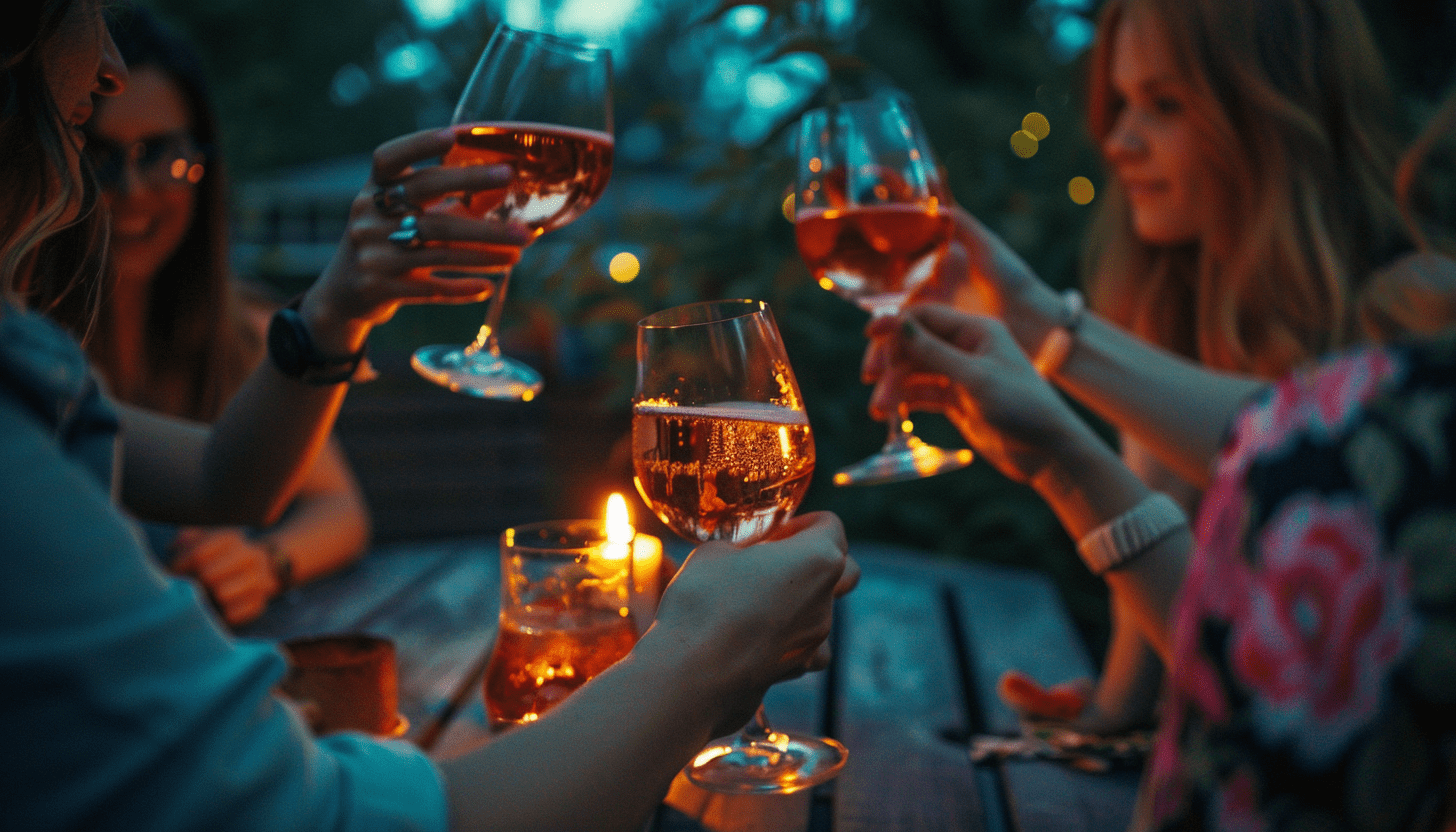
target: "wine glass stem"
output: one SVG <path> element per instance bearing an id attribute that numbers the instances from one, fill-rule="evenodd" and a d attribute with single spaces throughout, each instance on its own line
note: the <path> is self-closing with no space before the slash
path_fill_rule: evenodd
<path id="1" fill-rule="evenodd" d="M 909 434 L 905 431 L 904 426 L 908 419 L 909 412 L 907 406 L 902 402 L 896 404 L 895 412 L 887 419 L 887 438 L 884 450 L 901 449 L 908 447 L 909 441 Z"/>
<path id="2" fill-rule="evenodd" d="M 466 355 L 473 355 L 482 351 L 493 358 L 500 358 L 500 353 L 497 336 L 497 330 L 510 277 L 512 271 L 508 268 L 499 273 L 494 290 L 489 300 L 485 319 L 472 343 L 465 348 Z"/>
<path id="3" fill-rule="evenodd" d="M 748 724 L 744 727 L 740 733 L 742 737 L 750 742 L 771 742 L 773 731 L 768 722 L 763 704 L 760 702 Z"/>

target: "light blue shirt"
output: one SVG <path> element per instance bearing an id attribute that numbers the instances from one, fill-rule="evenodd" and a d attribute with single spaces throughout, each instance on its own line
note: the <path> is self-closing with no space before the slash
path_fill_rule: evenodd
<path id="1" fill-rule="evenodd" d="M 271 694 L 286 669 L 282 655 L 270 644 L 237 641 L 220 629 L 189 583 L 161 572 L 132 524 L 116 509 L 110 493 L 116 422 L 74 341 L 43 318 L 0 304 L 0 713 L 6 733 L 0 760 L 0 827 L 28 830 L 445 830 L 448 808 L 439 769 L 411 744 L 343 734 L 315 740 L 291 708 Z"/>

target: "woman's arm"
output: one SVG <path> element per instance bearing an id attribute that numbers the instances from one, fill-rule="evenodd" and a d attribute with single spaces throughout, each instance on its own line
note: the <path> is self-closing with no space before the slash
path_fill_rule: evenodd
<path id="1" fill-rule="evenodd" d="M 180 530 L 173 544 L 172 572 L 199 580 L 226 622 L 236 627 L 261 615 L 270 600 L 292 586 L 316 579 L 358 558 L 368 546 L 371 522 L 362 496 L 336 442 L 331 440 L 316 460 L 283 520 L 255 536 L 238 527 L 189 526 Z"/>
<path id="2" fill-rule="evenodd" d="M 1128 512 L 1154 493 L 1087 424 L 1080 419 L 1053 388 L 1039 377 L 1006 328 L 991 318 L 969 315 L 943 305 L 914 306 L 898 319 L 874 324 L 875 335 L 885 340 L 889 362 L 874 392 L 875 401 L 892 401 L 902 396 L 916 409 L 944 412 L 974 448 L 1012 480 L 1029 484 L 1047 502 L 1074 541 Z M 1181 582 L 1192 539 L 1185 526 L 1147 546 L 1138 557 L 1103 574 L 1113 594 L 1113 603 L 1121 605 L 1140 632 L 1160 654 L 1166 654 L 1168 615 Z"/>
<path id="3" fill-rule="evenodd" d="M 1050 377 L 1060 387 L 1120 431 L 1139 440 L 1172 470 L 1194 485 L 1206 485 L 1211 464 L 1223 439 L 1223 432 L 1237 408 L 1265 383 L 1256 378 L 1214 371 L 1155 346 L 1090 313 L 1085 313 L 1073 337 L 1069 354 Z M 1052 332 L 1067 321 L 1066 303 L 1000 238 L 963 210 L 955 209 L 957 236 L 934 280 L 917 290 L 914 300 L 947 302 L 966 312 L 988 313 L 1000 319 L 1026 355 L 1036 355 Z M 865 375 L 871 380 L 878 377 L 884 358 L 873 349 L 866 357 Z M 888 403 L 874 402 L 873 407 L 883 411 Z"/>
<path id="4" fill-rule="evenodd" d="M 487 277 L 440 278 L 431 269 L 445 265 L 497 270 L 512 264 L 531 237 L 528 229 L 464 217 L 427 213 L 418 215 L 423 246 L 408 248 L 392 245 L 386 238 L 399 227 L 399 218 L 383 216 L 373 202 L 374 183 L 403 183 L 409 203 L 425 205 L 449 192 L 499 189 L 513 174 L 508 166 L 442 167 L 413 168 L 414 164 L 442 155 L 453 144 L 454 132 L 445 130 L 412 134 L 386 143 L 375 151 L 372 180 L 354 200 L 349 227 L 329 266 L 304 296 L 299 311 L 319 351 L 344 356 L 362 347 L 372 326 L 389 319 L 402 303 L 460 303 L 480 300 L 494 288 Z M 284 376 L 269 360 L 245 381 L 212 429 L 121 407 L 124 433 L 124 502 L 146 516 L 178 523 L 269 525 L 280 517 L 327 438 L 348 385 L 315 386 Z"/>
<path id="5" fill-rule="evenodd" d="M 331 439 L 317 458 L 299 492 L 282 521 L 262 533 L 258 538 L 272 549 L 287 556 L 291 564 L 292 584 L 306 583 L 336 570 L 357 559 L 369 545 L 371 534 L 371 521 L 363 495 L 337 440 Z"/>

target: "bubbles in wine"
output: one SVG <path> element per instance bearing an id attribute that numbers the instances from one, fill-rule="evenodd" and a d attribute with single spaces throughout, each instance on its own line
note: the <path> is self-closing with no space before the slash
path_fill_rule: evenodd
<path id="1" fill-rule="evenodd" d="M 793 513 L 801 501 L 813 472 L 814 450 L 809 424 L 804 412 L 773 405 L 748 402 L 733 402 L 698 407 L 640 404 L 634 409 L 633 454 L 639 488 L 657 516 L 688 539 L 744 542 L 757 538 Z"/>

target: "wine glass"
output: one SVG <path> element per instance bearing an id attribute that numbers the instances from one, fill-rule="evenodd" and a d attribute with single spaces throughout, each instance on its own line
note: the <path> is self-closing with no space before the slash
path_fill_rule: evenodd
<path id="1" fill-rule="evenodd" d="M 691 304 L 656 313 L 640 321 L 637 332 L 638 367 L 632 434 L 635 481 L 642 498 L 662 521 L 684 538 L 701 542 L 719 539 L 742 545 L 759 539 L 793 515 L 809 486 L 815 458 L 812 435 L 797 384 L 768 305 L 756 300 L 730 300 Z M 701 751 L 685 771 L 691 782 L 713 790 L 734 793 L 788 793 L 810 787 L 837 775 L 848 755 L 844 746 L 834 740 L 775 731 L 767 724 L 761 703 L 752 720 L 736 737 Z"/>
<path id="2" fill-rule="evenodd" d="M 896 314 L 914 288 L 931 276 L 954 231 L 937 165 L 910 103 L 897 93 L 878 96 L 808 111 L 800 120 L 795 226 L 797 247 L 816 282 L 877 317 Z M 919 478 L 962 468 L 973 459 L 970 449 L 947 450 L 927 444 L 914 435 L 906 407 L 901 403 L 888 420 L 888 438 L 880 451 L 835 473 L 836 485 L 883 483 Z"/>
<path id="3" fill-rule="evenodd" d="M 443 158 L 443 165 L 463 166 L 508 163 L 514 167 L 515 176 L 506 188 L 451 196 L 428 209 L 523 223 L 538 235 L 571 222 L 596 202 L 610 178 L 613 152 L 610 51 L 601 47 L 501 25 L 495 29 L 460 99 L 450 124 L 457 126 L 455 146 Z M 495 278 L 486 317 L 473 342 L 466 346 L 436 345 L 419 348 L 412 357 L 412 366 L 424 377 L 450 389 L 487 398 L 532 400 L 544 386 L 541 375 L 528 365 L 501 355 L 496 332 L 510 276 L 510 267 L 485 272 Z M 479 271 L 453 269 L 454 274 L 480 275 Z M 452 270 L 436 269 L 435 274 L 452 274 Z"/>

